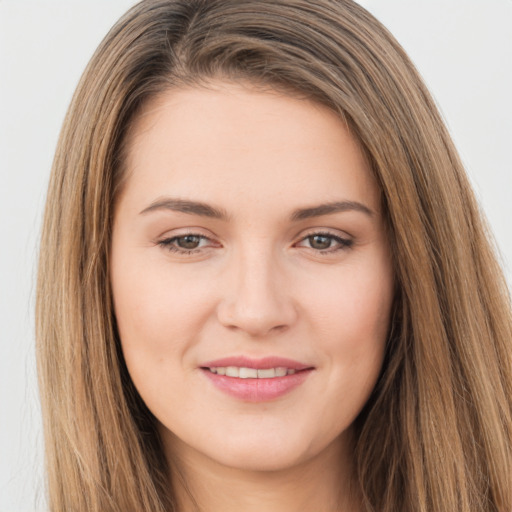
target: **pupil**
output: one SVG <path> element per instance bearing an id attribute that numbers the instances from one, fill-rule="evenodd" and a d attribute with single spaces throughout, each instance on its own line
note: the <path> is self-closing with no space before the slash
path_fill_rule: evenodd
<path id="1" fill-rule="evenodd" d="M 190 235 L 185 235 L 187 236 L 179 237 L 177 241 L 179 246 L 182 248 L 187 249 L 194 249 L 198 246 L 200 241 L 198 236 Z"/>
<path id="2" fill-rule="evenodd" d="M 323 235 L 315 235 L 310 237 L 309 236 L 311 246 L 316 249 L 325 249 L 329 248 L 331 244 L 331 238 Z"/>

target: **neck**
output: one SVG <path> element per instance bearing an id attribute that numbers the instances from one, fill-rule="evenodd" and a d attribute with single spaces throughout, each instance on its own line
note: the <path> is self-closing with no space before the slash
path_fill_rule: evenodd
<path id="1" fill-rule="evenodd" d="M 313 458 L 288 468 L 272 471 L 257 471 L 224 466 L 211 459 L 191 450 L 182 450 L 174 443 L 172 449 L 172 477 L 174 493 L 177 499 L 179 512 L 256 512 L 296 512 L 300 510 L 319 510 L 331 512 L 355 512 L 361 510 L 357 505 L 354 487 L 351 483 L 352 477 L 352 458 L 340 441 L 335 441 L 322 452 Z"/>

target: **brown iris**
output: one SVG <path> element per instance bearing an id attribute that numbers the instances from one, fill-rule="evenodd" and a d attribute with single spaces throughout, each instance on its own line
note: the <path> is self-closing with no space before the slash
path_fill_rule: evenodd
<path id="1" fill-rule="evenodd" d="M 332 238 L 328 236 L 324 235 L 313 235 L 308 237 L 311 247 L 315 249 L 322 250 L 330 248 L 332 240 Z"/>
<path id="2" fill-rule="evenodd" d="M 185 249 L 194 249 L 198 247 L 200 243 L 201 237 L 194 235 L 187 235 L 176 238 L 176 242 L 179 247 Z"/>

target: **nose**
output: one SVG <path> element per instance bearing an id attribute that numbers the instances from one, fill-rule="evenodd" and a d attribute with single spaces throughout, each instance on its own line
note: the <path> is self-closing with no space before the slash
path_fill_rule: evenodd
<path id="1" fill-rule="evenodd" d="M 297 315 L 296 306 L 282 270 L 276 262 L 276 258 L 269 255 L 265 255 L 263 250 L 246 251 L 237 258 L 230 266 L 225 289 L 221 292 L 222 298 L 217 307 L 217 316 L 220 323 L 231 330 L 238 330 L 245 333 L 254 338 L 261 338 L 273 332 L 282 331 L 288 328 L 296 321 Z"/>

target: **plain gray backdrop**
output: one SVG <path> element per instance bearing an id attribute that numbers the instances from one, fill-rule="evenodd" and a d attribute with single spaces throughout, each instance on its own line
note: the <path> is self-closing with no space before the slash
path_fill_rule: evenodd
<path id="1" fill-rule="evenodd" d="M 0 0 L 0 367 L 0 512 L 31 512 L 44 510 L 42 438 L 34 360 L 33 312 L 36 262 L 40 222 L 52 158 L 63 117 L 80 75 L 95 48 L 117 18 L 135 2 L 128 0 Z M 483 208 L 486 212 L 500 248 L 510 284 L 512 259 L 512 202 L 510 198 L 512 186 L 512 0 L 360 0 L 362 4 L 384 22 L 410 55 L 422 74 L 436 99 L 460 152 Z"/>

